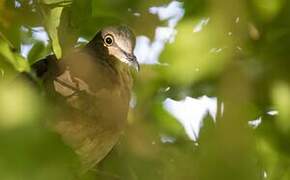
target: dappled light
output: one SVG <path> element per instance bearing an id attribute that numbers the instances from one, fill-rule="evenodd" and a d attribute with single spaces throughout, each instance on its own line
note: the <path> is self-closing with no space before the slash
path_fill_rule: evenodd
<path id="1" fill-rule="evenodd" d="M 89 180 L 102 179 L 147 180 L 151 179 L 180 180 L 210 180 L 214 179 L 223 180 L 241 179 L 254 180 L 290 180 L 290 8 L 290 1 L 284 0 L 218 0 L 158 0 L 154 1 L 136 0 L 0 0 L 0 179 L 45 179 L 64 180 L 80 179 Z M 97 52 L 72 54 L 82 48 L 97 48 L 98 42 L 92 42 L 93 38 L 106 38 L 96 33 L 103 27 L 122 25 L 118 30 L 108 28 L 119 35 L 121 39 L 116 39 L 109 33 L 110 38 L 104 47 L 109 48 L 114 41 L 119 42 L 128 38 L 123 45 L 127 50 L 131 48 L 132 54 L 123 50 L 130 61 L 122 59 L 121 54 L 116 67 L 121 69 L 114 70 L 115 64 L 109 62 L 106 66 L 114 67 L 110 71 L 99 69 L 95 71 L 96 67 L 90 55 Z M 91 124 L 91 115 L 85 122 L 83 116 L 68 108 L 62 108 L 57 95 L 48 93 L 54 89 L 75 107 L 90 115 L 98 113 L 96 119 L 112 119 L 113 124 L 99 120 L 95 124 Z M 43 64 L 39 63 L 40 71 L 33 71 L 36 63 L 46 59 L 72 66 L 50 69 L 47 74 L 42 75 Z M 109 92 L 105 90 L 116 86 L 103 79 L 115 79 L 98 73 L 104 72 L 124 75 L 116 84 L 121 86 Z M 107 53 L 115 58 L 116 48 L 111 50 L 97 49 L 102 56 Z M 70 70 L 88 79 L 72 78 Z M 99 125 L 112 128 L 107 134 Z M 94 88 L 98 89 L 97 98 L 92 96 Z M 91 137 L 96 134 L 102 140 L 96 141 Z M 57 74 L 57 80 L 49 78 L 51 74 Z M 80 123 L 76 126 L 71 125 L 72 119 Z M 84 169 L 83 159 L 89 162 Z M 93 152 L 97 147 L 104 151 Z M 62 59 L 77 63 L 72 65 Z M 90 87 L 88 82 L 95 82 L 94 86 Z M 52 123 L 62 121 L 54 127 Z M 132 74 L 132 83 L 129 77 L 128 73 Z M 78 95 L 84 101 L 77 101 Z M 118 121 L 115 119 L 124 119 L 124 123 Z M 80 144 L 73 144 L 74 139 Z M 70 81 L 66 85 L 63 80 Z M 107 64 L 103 61 L 99 64 Z"/>

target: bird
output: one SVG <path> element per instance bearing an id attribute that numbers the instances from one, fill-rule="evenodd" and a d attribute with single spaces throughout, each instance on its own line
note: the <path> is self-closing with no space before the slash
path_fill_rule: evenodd
<path id="1" fill-rule="evenodd" d="M 94 167 L 103 159 L 107 156 L 117 142 L 125 127 L 128 113 L 133 84 L 132 69 L 139 71 L 140 67 L 136 57 L 133 52 L 135 45 L 136 38 L 132 30 L 128 26 L 122 25 L 114 26 L 105 27 L 98 31 L 91 41 L 90 41 L 83 47 L 75 48 L 67 53 L 59 60 L 54 55 L 50 55 L 43 59 L 38 61 L 31 66 L 31 72 L 25 75 L 41 83 L 45 95 L 52 105 L 54 110 L 53 120 L 46 122 L 47 126 L 60 135 L 64 143 L 71 147 L 80 159 L 81 165 L 84 169 L 90 169 Z"/>

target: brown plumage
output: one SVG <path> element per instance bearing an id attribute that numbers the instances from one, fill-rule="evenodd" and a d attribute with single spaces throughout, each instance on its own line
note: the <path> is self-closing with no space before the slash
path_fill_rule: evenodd
<path id="1" fill-rule="evenodd" d="M 83 165 L 86 169 L 91 168 L 103 159 L 117 142 L 126 122 L 132 85 L 132 79 L 129 66 L 133 66 L 139 70 L 139 66 L 133 53 L 133 49 L 135 45 L 135 38 L 131 30 L 125 26 L 105 28 L 98 32 L 94 38 L 83 48 L 75 49 L 66 55 L 60 60 L 56 60 L 55 56 L 52 55 L 43 60 L 39 61 L 32 66 L 33 72 L 43 83 L 44 88 L 48 97 L 56 100 L 54 101 L 57 112 L 55 120 L 49 122 L 49 126 L 62 136 L 65 143 L 72 147 L 79 156 Z"/>

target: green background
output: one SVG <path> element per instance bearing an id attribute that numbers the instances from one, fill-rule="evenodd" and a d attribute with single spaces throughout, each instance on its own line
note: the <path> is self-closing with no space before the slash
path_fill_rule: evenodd
<path id="1" fill-rule="evenodd" d="M 42 122 L 45 117 L 49 116 L 49 105 L 43 104 L 38 95 L 33 93 L 29 87 L 20 84 L 18 88 L 10 88 L 9 83 L 20 72 L 30 70 L 30 64 L 53 52 L 59 57 L 71 47 L 75 46 L 79 36 L 90 40 L 100 27 L 115 24 L 126 24 L 133 28 L 137 36 L 144 35 L 153 40 L 156 26 L 167 26 L 167 21 L 159 20 L 157 15 L 149 13 L 149 8 L 155 6 L 166 6 L 171 2 L 163 0 L 17 0 L 0 0 L 0 180 L 35 179 L 122 179 L 143 180 L 147 179 L 170 180 L 188 179 L 207 180 L 257 179 L 290 180 L 290 174 L 290 46 L 290 1 L 284 0 L 186 0 L 182 1 L 185 14 L 176 26 L 177 34 L 173 43 L 167 43 L 159 59 L 160 64 L 142 65 L 141 72 L 135 74 L 135 82 L 134 91 L 137 101 L 136 107 L 130 111 L 127 128 L 115 148 L 97 168 L 87 174 L 79 175 L 76 157 L 69 148 L 65 146 L 57 135 L 44 128 Z M 218 113 L 223 103 L 224 111 L 217 114 L 216 123 L 209 115 L 205 118 L 198 138 L 195 142 L 189 139 L 183 128 L 173 116 L 164 109 L 163 102 L 166 98 L 181 100 L 188 96 L 196 98 L 203 95 L 218 97 Z M 34 27 L 44 27 L 50 39 L 47 45 L 32 35 Z M 194 33 L 194 27 L 204 18 L 209 18 L 208 24 L 203 27 L 202 31 Z M 21 45 L 33 45 L 26 60 L 21 54 Z M 248 121 L 262 117 L 262 123 L 256 128 L 249 127 Z M 163 134 L 174 139 L 174 143 L 164 143 L 159 139 Z M 266 113 L 276 109 L 279 113 L 274 116 Z M 163 90 L 170 86 L 169 92 Z M 140 16 L 133 15 L 136 11 Z"/>

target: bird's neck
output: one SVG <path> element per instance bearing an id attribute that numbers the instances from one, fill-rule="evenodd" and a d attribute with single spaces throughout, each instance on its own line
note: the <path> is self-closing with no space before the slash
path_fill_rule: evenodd
<path id="1" fill-rule="evenodd" d="M 106 47 L 104 47 L 101 33 L 97 33 L 93 39 L 86 45 L 85 49 L 90 55 L 94 57 L 93 59 L 96 59 L 97 63 L 98 63 L 104 66 L 108 71 L 106 71 L 110 74 L 111 78 L 114 73 L 113 77 L 117 78 L 115 83 L 122 86 L 125 90 L 126 91 L 130 92 L 130 91 L 132 87 L 132 79 L 130 69 L 127 64 L 123 63 L 117 59 L 113 56 L 108 56 L 109 53 L 106 51 L 108 51 Z"/>

